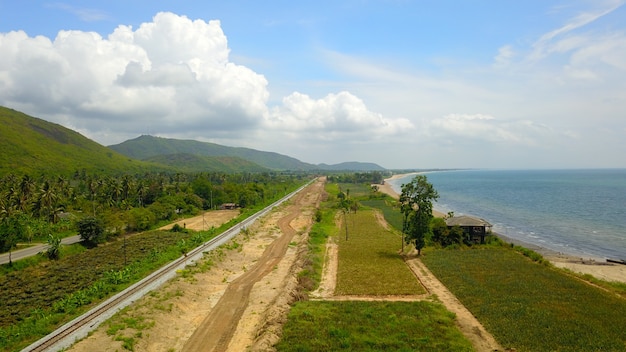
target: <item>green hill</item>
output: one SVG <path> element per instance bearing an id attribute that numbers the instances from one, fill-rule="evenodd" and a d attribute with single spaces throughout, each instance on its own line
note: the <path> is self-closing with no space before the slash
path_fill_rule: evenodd
<path id="1" fill-rule="evenodd" d="M 323 170 L 342 171 L 358 171 L 362 172 L 367 171 L 385 171 L 386 169 L 374 163 L 358 162 L 345 162 L 337 164 L 330 165 L 324 164 L 319 164 L 318 167 Z"/>
<path id="2" fill-rule="evenodd" d="M 260 151 L 248 148 L 222 146 L 217 144 L 190 140 L 180 140 L 145 135 L 108 147 L 130 157 L 142 160 L 150 160 L 180 166 L 176 163 L 166 162 L 161 158 L 154 158 L 161 156 L 186 155 L 186 159 L 191 155 L 206 157 L 232 157 L 242 159 L 268 169 L 277 170 L 308 171 L 381 171 L 386 169 L 374 163 L 349 162 L 332 165 L 322 164 L 316 165 L 303 162 L 291 157 L 273 152 Z"/>
<path id="3" fill-rule="evenodd" d="M 120 144 L 108 146 L 113 150 L 130 157 L 143 160 L 162 155 L 185 154 L 214 157 L 237 157 L 259 165 L 267 169 L 280 170 L 300 170 L 304 171 L 318 169 L 315 165 L 305 163 L 291 157 L 272 152 L 265 152 L 247 148 L 235 147 L 229 147 L 207 142 L 202 142 L 191 140 L 180 140 L 144 135 L 137 138 L 126 141 Z"/>
<path id="4" fill-rule="evenodd" d="M 237 157 L 212 157 L 183 153 L 185 154 L 172 154 L 153 156 L 144 160 L 170 166 L 181 172 L 216 172 L 235 173 L 244 171 L 247 172 L 266 172 L 270 170 L 248 161 Z"/>
<path id="5" fill-rule="evenodd" d="M 10 173 L 19 174 L 53 174 L 68 175 L 78 171 L 84 170 L 91 173 L 129 173 L 166 170 L 166 167 L 130 159 L 95 142 L 74 131 L 57 124 L 48 122 L 5 107 L 0 107 L 0 171 L 0 175 L 5 175 Z"/>

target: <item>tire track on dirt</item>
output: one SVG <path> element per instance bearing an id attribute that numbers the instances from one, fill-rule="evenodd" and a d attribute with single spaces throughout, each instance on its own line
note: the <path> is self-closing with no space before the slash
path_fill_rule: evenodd
<path id="1" fill-rule="evenodd" d="M 255 284 L 273 270 L 285 255 L 289 245 L 296 232 L 289 224 L 301 213 L 301 202 L 308 190 L 303 190 L 294 199 L 294 204 L 287 207 L 285 212 L 288 213 L 277 221 L 282 235 L 268 246 L 261 257 L 253 268 L 242 275 L 229 284 L 225 292 L 211 312 L 194 332 L 182 349 L 184 352 L 212 351 L 216 352 L 227 351 L 230 342 L 237 328 L 239 322 L 249 302 L 250 293 Z"/>

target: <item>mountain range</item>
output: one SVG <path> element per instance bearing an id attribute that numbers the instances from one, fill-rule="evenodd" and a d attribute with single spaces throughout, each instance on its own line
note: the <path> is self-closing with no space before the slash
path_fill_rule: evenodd
<path id="1" fill-rule="evenodd" d="M 383 167 L 373 163 L 349 162 L 332 165 L 322 164 L 314 165 L 286 155 L 247 148 L 225 146 L 217 144 L 192 140 L 181 140 L 144 135 L 118 144 L 106 147 L 68 128 L 23 113 L 6 107 L 0 107 L 0 171 L 0 175 L 29 173 L 30 174 L 69 174 L 81 171 L 105 173 L 178 172 L 228 172 L 301 171 L 384 171 Z"/>

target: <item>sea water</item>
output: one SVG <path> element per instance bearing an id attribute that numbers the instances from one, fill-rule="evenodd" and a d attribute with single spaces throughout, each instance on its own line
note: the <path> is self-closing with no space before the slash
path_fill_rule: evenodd
<path id="1" fill-rule="evenodd" d="M 478 170 L 430 172 L 425 175 L 441 196 L 434 204 L 434 209 L 446 213 L 452 210 L 455 215 L 468 215 L 485 219 L 493 225 L 493 231 L 513 239 L 566 254 L 597 259 L 626 259 L 626 169 L 606 169 L 600 170 Z M 414 175 L 409 175 L 388 182 L 400 194 L 402 184 L 410 182 Z"/>

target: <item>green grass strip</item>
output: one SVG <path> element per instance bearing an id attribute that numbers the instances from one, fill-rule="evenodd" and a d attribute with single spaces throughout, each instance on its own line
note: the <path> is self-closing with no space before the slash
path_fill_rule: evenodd
<path id="1" fill-rule="evenodd" d="M 426 293 L 398 253 L 401 246 L 401 238 L 393 232 L 384 228 L 377 220 L 373 210 L 360 210 L 355 213 L 347 214 L 348 232 L 348 241 L 345 237 L 345 229 L 343 225 L 335 239 L 339 246 L 339 256 L 336 295 L 412 295 Z"/>
<path id="2" fill-rule="evenodd" d="M 304 301 L 294 305 L 289 313 L 288 320 L 283 329 L 282 339 L 275 347 L 279 352 L 348 351 L 433 351 L 441 352 L 452 351 L 458 352 L 473 351 L 471 344 L 461 335 L 454 322 L 454 315 L 439 304 L 428 302 L 396 302 L 328 301 L 324 302 Z"/>
<path id="3" fill-rule="evenodd" d="M 389 197 L 384 197 L 384 198 L 364 200 L 359 202 L 364 206 L 374 208 L 380 210 L 384 217 L 386 221 L 398 231 L 402 231 L 403 219 L 403 215 L 398 208 L 394 207 L 393 204 L 395 201 Z"/>

